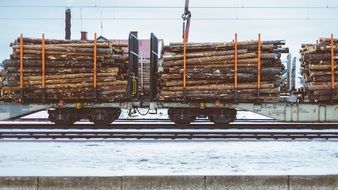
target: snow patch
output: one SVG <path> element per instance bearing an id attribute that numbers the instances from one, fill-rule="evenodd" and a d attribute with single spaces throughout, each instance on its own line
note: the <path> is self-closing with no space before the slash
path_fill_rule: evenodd
<path id="1" fill-rule="evenodd" d="M 317 175 L 338 174 L 338 142 L 322 141 L 306 141 L 302 142 L 282 141 L 215 141 L 143 141 L 86 142 L 8 142 L 2 141 L 0 145 L 0 176 L 74 176 L 104 176 L 127 175 L 304 175 L 313 174 Z"/>

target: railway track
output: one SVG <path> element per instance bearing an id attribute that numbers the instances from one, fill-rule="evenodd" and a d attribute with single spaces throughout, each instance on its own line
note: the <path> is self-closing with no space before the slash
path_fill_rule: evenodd
<path id="1" fill-rule="evenodd" d="M 231 130 L 233 131 L 225 130 L 151 130 L 79 130 L 0 130 L 0 140 L 141 140 L 215 140 L 317 140 L 338 140 L 338 131 L 336 130 L 331 131 L 309 130 L 308 131 L 300 130 L 283 131 L 279 130 Z"/>
<path id="2" fill-rule="evenodd" d="M 178 126 L 168 120 L 118 120 L 107 126 L 96 126 L 89 122 L 78 122 L 70 126 L 57 126 L 47 121 L 18 121 L 0 122 L 0 129 L 160 129 L 225 129 L 338 129 L 338 123 L 293 123 L 277 122 L 269 120 L 265 121 L 264 120 L 250 121 L 252 120 L 244 121 L 238 121 L 234 122 L 227 126 L 216 126 L 210 122 L 206 120 L 199 120 L 194 122 L 187 126 Z"/>

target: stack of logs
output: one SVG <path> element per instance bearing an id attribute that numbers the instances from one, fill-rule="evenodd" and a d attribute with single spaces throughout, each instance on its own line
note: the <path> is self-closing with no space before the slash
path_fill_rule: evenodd
<path id="1" fill-rule="evenodd" d="M 3 95 L 4 97 L 2 90 L 1 90 L 3 87 L 4 80 L 5 78 L 4 71 L 1 67 L 0 70 L 0 101 L 4 100 L 3 99 Z"/>
<path id="2" fill-rule="evenodd" d="M 10 45 L 13 50 L 10 59 L 4 60 L 4 75 L 5 79 L 3 83 L 4 87 L 2 88 L 3 96 L 8 100 L 14 100 L 21 99 L 25 101 L 34 102 L 48 101 L 49 102 L 64 100 L 70 102 L 89 101 L 114 101 L 126 98 L 127 74 L 127 68 L 128 56 L 127 52 L 123 51 L 121 45 L 116 45 L 109 42 L 96 42 L 96 82 L 97 86 L 94 89 L 94 41 L 64 40 L 58 40 L 48 39 L 44 40 L 44 45 L 42 45 L 42 39 L 23 38 L 23 55 L 22 59 L 23 67 L 23 74 L 21 78 L 20 71 L 20 38 Z M 43 54 L 45 62 L 44 75 L 43 73 L 42 60 Z M 20 84 L 22 78 L 22 89 Z M 42 48 L 44 46 L 44 54 Z"/>
<path id="3" fill-rule="evenodd" d="M 312 102 L 316 101 L 323 102 L 334 101 L 338 101 L 338 65 L 334 63 L 338 60 L 338 39 L 332 39 L 333 43 L 331 48 L 331 38 L 321 38 L 314 44 L 303 44 L 300 51 L 301 55 L 300 62 L 301 60 L 301 71 L 304 81 L 305 99 Z M 334 86 L 332 86 L 332 79 L 334 79 Z M 330 51 L 333 50 L 333 52 Z"/>
<path id="4" fill-rule="evenodd" d="M 288 53 L 288 48 L 281 47 L 286 43 L 282 40 L 274 41 L 261 41 L 260 46 L 261 52 L 259 60 L 258 49 L 258 41 L 248 41 L 221 43 L 187 43 L 186 66 L 186 88 L 183 87 L 183 81 L 184 47 L 182 43 L 172 43 L 168 46 L 164 46 L 163 72 L 159 73 L 160 97 L 165 100 L 177 101 L 186 100 L 210 100 L 233 101 L 244 102 L 267 101 L 278 101 L 280 91 L 281 73 L 284 67 L 280 59 L 282 53 Z M 235 89 L 235 44 L 237 44 L 237 89 Z M 258 63 L 260 59 L 260 80 L 258 80 Z"/>
<path id="5" fill-rule="evenodd" d="M 143 96 L 144 94 L 145 96 L 149 94 L 150 84 L 150 61 L 146 59 L 141 59 L 139 62 L 139 90 Z"/>

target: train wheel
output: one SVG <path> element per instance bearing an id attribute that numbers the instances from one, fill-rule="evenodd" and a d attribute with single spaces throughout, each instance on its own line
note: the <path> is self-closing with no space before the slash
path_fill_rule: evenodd
<path id="1" fill-rule="evenodd" d="M 66 127 L 71 125 L 76 122 L 73 121 L 71 120 L 57 120 L 54 122 L 56 126 L 61 127 Z"/>
<path id="2" fill-rule="evenodd" d="M 237 113 L 236 109 L 230 109 L 226 108 L 228 109 L 217 109 L 213 111 L 211 115 L 208 116 L 210 121 L 214 123 L 217 126 L 224 126 L 228 125 L 228 124 L 236 119 L 236 115 Z"/>
<path id="3" fill-rule="evenodd" d="M 118 118 L 121 112 L 121 110 L 116 108 L 117 109 L 113 108 L 115 109 L 94 109 L 91 113 L 89 117 L 89 120 L 95 124 L 95 126 L 99 126 L 102 127 L 110 125 L 112 122 Z"/>
<path id="4" fill-rule="evenodd" d="M 231 122 L 235 121 L 237 116 L 237 110 L 235 109 L 230 109 L 231 117 Z"/>
<path id="5" fill-rule="evenodd" d="M 50 110 L 48 111 L 49 115 L 49 120 L 55 123 L 56 126 L 61 127 L 65 127 L 71 125 L 77 121 L 76 113 L 72 113 L 72 112 L 66 109 L 57 109 L 55 110 Z"/>
<path id="6" fill-rule="evenodd" d="M 172 122 L 175 122 L 175 124 L 180 126 L 184 126 L 188 125 L 196 119 L 196 115 L 193 110 L 189 109 L 173 108 L 169 108 L 168 112 L 169 118 Z"/>

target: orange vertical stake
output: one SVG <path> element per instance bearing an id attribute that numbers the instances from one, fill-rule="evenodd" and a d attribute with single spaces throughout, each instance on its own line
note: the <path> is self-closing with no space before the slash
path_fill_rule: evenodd
<path id="1" fill-rule="evenodd" d="M 333 34 L 331 34 L 331 88 L 334 89 L 335 89 L 335 68 L 334 55 L 335 57 L 334 52 L 334 43 Z"/>
<path id="2" fill-rule="evenodd" d="M 96 64 L 97 66 L 97 36 L 96 38 L 97 34 L 95 33 L 94 33 L 94 64 L 93 68 L 94 82 L 94 88 L 96 88 L 97 84 L 96 78 L 97 74 L 96 72 L 97 72 L 96 68 L 97 68 Z"/>
<path id="3" fill-rule="evenodd" d="M 257 88 L 260 89 L 261 73 L 261 35 L 259 32 L 258 37 L 258 77 L 257 84 Z"/>
<path id="4" fill-rule="evenodd" d="M 235 60 L 234 71 L 235 85 L 235 89 L 239 88 L 238 87 L 238 83 L 237 74 L 238 70 L 237 72 L 238 64 L 237 66 L 238 62 L 238 50 L 237 37 L 237 33 L 235 33 L 235 40 L 234 44 L 235 48 L 234 46 L 235 52 L 235 58 L 234 62 Z"/>
<path id="5" fill-rule="evenodd" d="M 183 55 L 183 88 L 187 87 L 186 86 L 186 63 L 187 59 L 186 61 L 187 46 L 187 35 L 185 31 L 184 33 L 184 37 L 183 42 L 184 40 L 183 44 L 184 46 L 183 50 L 184 48 L 183 52 L 184 50 Z"/>
<path id="6" fill-rule="evenodd" d="M 23 88 L 23 34 L 20 34 L 20 88 Z"/>
<path id="7" fill-rule="evenodd" d="M 42 37 L 42 74 L 41 72 L 42 78 L 42 88 L 45 88 L 45 37 L 43 32 Z"/>

